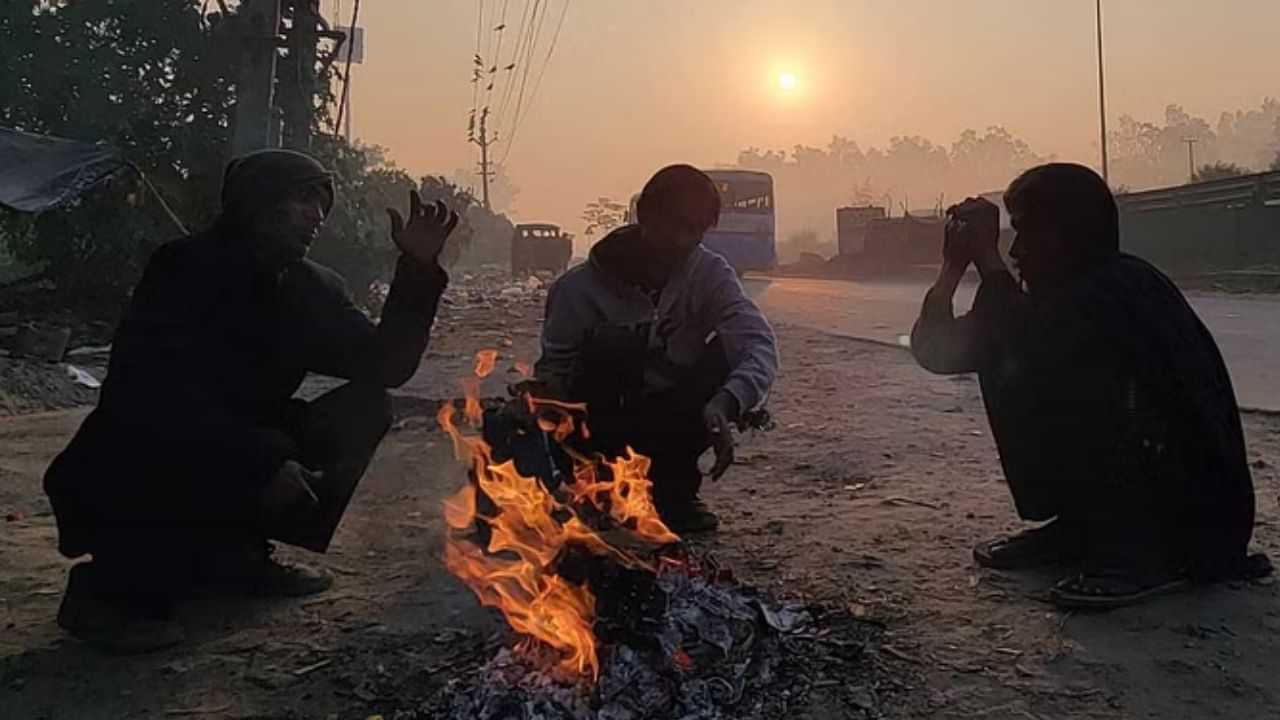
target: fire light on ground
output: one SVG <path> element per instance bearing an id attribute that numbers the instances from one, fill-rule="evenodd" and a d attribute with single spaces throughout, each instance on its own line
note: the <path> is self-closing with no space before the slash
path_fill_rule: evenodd
<path id="1" fill-rule="evenodd" d="M 580 678 L 598 679 L 600 667 L 595 634 L 596 598 L 585 584 L 577 585 L 556 574 L 555 563 L 574 547 L 607 558 L 631 569 L 655 570 L 648 561 L 612 544 L 584 520 L 588 509 L 610 518 L 615 525 L 636 539 L 653 544 L 670 544 L 680 539 L 661 522 L 653 502 L 648 457 L 629 451 L 621 458 L 586 457 L 565 447 L 573 461 L 573 472 L 560 497 L 551 494 L 537 478 L 522 476 L 513 461 L 495 463 L 492 449 L 480 436 L 466 434 L 457 425 L 457 408 L 450 402 L 441 408 L 437 422 L 452 439 L 457 457 L 468 467 L 472 481 L 444 502 L 444 517 L 450 530 L 444 546 L 444 564 L 475 593 L 482 604 L 499 609 L 513 629 L 526 637 L 525 650 L 538 642 L 560 653 L 559 668 Z M 586 435 L 584 406 L 525 396 L 523 400 L 540 429 L 560 444 L 576 433 Z M 480 429 L 484 414 L 479 397 L 480 382 L 495 370 L 498 352 L 486 349 L 476 355 L 473 375 L 462 382 L 465 398 L 463 418 L 472 429 Z M 478 520 L 489 527 L 488 546 L 479 547 L 470 536 Z M 492 502 L 494 513 L 482 515 L 478 508 L 478 491 Z"/>

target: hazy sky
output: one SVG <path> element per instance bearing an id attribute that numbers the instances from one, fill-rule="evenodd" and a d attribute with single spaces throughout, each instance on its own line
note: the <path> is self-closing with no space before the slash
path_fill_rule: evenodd
<path id="1" fill-rule="evenodd" d="M 570 3 L 558 44 L 509 153 L 508 173 L 521 190 L 513 214 L 520 219 L 557 222 L 576 230 L 582 205 L 601 194 L 626 199 L 658 166 L 679 160 L 704 165 L 732 163 L 743 147 L 787 148 L 798 143 L 824 145 L 833 133 L 848 136 L 863 145 L 883 145 L 892 135 L 919 134 L 946 146 L 964 129 L 1002 124 L 1041 154 L 1096 162 L 1097 98 L 1093 0 L 540 0 L 547 7 L 526 90 L 526 103 L 565 1 Z M 354 128 L 361 140 L 387 147 L 394 161 L 412 172 L 446 174 L 475 164 L 479 150 L 465 141 L 466 121 L 472 105 L 471 60 L 477 45 L 477 10 L 484 7 L 481 53 L 492 55 L 493 31 L 506 4 L 501 62 L 509 62 L 524 13 L 536 0 L 363 0 L 361 25 L 367 26 L 367 62 L 353 73 Z M 1220 111 L 1256 107 L 1264 97 L 1280 95 L 1279 0 L 1103 0 L 1109 118 L 1125 114 L 1157 121 L 1172 101 L 1215 124 Z M 325 13 L 350 14 L 353 0 L 324 0 Z M 779 73 L 793 73 L 797 87 L 788 93 L 778 88 Z M 503 97 L 502 75 L 489 101 L 496 113 Z M 494 150 L 499 159 L 509 151 L 502 142 Z M 495 122 L 509 136 L 511 121 Z"/>

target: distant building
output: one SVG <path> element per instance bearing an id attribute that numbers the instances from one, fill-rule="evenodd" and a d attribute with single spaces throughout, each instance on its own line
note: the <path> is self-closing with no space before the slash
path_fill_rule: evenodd
<path id="1" fill-rule="evenodd" d="M 867 230 L 872 221 L 886 218 L 886 208 L 878 206 L 852 206 L 837 208 L 836 213 L 838 255 L 857 255 L 864 251 Z"/>

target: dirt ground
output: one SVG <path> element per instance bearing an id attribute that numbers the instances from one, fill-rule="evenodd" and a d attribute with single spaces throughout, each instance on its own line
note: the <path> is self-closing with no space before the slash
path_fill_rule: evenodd
<path id="1" fill-rule="evenodd" d="M 969 553 L 973 543 L 1018 527 L 998 465 L 975 380 L 930 377 L 899 349 L 779 326 L 785 369 L 770 404 L 778 429 L 742 438 L 737 467 L 704 493 L 724 521 L 719 534 L 701 543 L 742 578 L 781 595 L 832 602 L 885 629 L 875 653 L 903 677 L 904 688 L 883 711 L 885 717 L 994 718 L 1247 718 L 1280 716 L 1280 608 L 1272 582 L 1206 588 L 1105 615 L 1061 614 L 1040 598 L 1055 578 L 977 570 Z M 4 718 L 363 718 L 412 706 L 511 637 L 441 565 L 440 499 L 463 481 L 447 442 L 428 416 L 435 399 L 452 397 L 474 350 L 498 345 L 508 359 L 534 356 L 539 299 L 534 295 L 501 310 L 447 307 L 423 372 L 404 389 L 417 397 L 398 403 L 402 418 L 380 449 L 327 556 L 285 553 L 331 569 L 340 581 L 330 593 L 307 599 L 263 602 L 206 597 L 183 611 L 189 643 L 152 656 L 107 658 L 62 635 L 53 621 L 70 562 L 56 554 L 53 518 L 40 490 L 40 474 L 84 417 L 85 409 L 0 419 L 0 513 L 15 518 L 0 525 L 0 713 Z M 1259 501 L 1255 546 L 1280 560 L 1280 419 L 1252 414 L 1244 418 Z"/>

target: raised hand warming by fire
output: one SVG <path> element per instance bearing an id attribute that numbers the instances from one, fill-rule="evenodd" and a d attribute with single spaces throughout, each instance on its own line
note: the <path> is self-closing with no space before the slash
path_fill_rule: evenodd
<path id="1" fill-rule="evenodd" d="M 459 222 L 459 215 L 440 201 L 424 205 L 417 191 L 411 190 L 409 194 L 409 218 L 407 223 L 398 211 L 392 208 L 386 208 L 391 222 L 391 237 L 402 252 L 427 266 L 435 265 L 447 239 Z"/>

